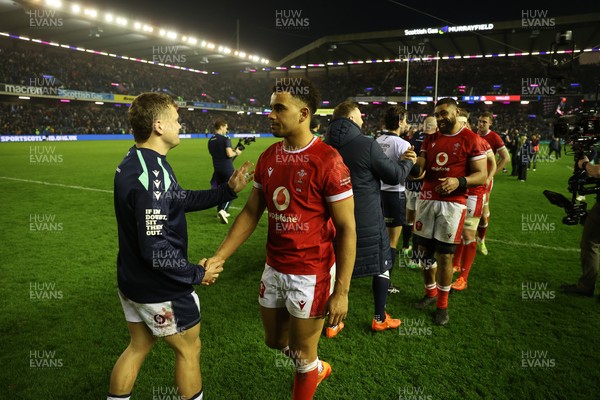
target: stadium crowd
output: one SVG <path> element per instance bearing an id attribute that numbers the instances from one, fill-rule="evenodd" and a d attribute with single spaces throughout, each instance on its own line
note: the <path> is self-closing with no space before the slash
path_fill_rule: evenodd
<path id="1" fill-rule="evenodd" d="M 30 86 L 43 84 L 75 90 L 132 95 L 150 91 L 162 91 L 185 101 L 206 101 L 226 104 L 268 106 L 269 98 L 264 93 L 264 88 L 271 86 L 275 78 L 286 76 L 284 72 L 279 71 L 209 75 L 194 73 L 147 64 L 8 39 L 0 37 L 0 55 L 4 61 L 0 66 L 0 83 Z M 524 83 L 528 84 L 534 79 L 543 79 L 546 75 L 546 60 L 541 57 L 511 57 L 507 58 L 461 60 L 449 60 L 439 63 L 439 95 L 454 96 L 492 94 L 522 94 Z M 405 93 L 406 63 L 377 63 L 333 68 L 327 71 L 321 68 L 299 71 L 290 71 L 288 76 L 306 75 L 321 89 L 323 98 L 333 104 L 337 104 L 350 96 L 399 96 Z M 412 61 L 410 68 L 409 95 L 433 95 L 436 63 L 431 61 Z M 572 95 L 596 88 L 590 66 L 582 65 L 572 72 L 571 81 L 580 84 L 569 88 Z M 182 61 L 181 67 L 202 68 L 197 65 L 187 65 Z M 147 59 L 152 60 L 153 55 L 150 47 Z M 469 64 L 469 68 L 464 67 L 465 62 Z"/>
<path id="2" fill-rule="evenodd" d="M 241 106 L 268 107 L 269 98 L 264 91 L 280 78 L 307 75 L 322 92 L 322 107 L 329 108 L 350 97 L 371 96 L 391 96 L 403 98 L 405 94 L 406 65 L 402 63 L 385 63 L 337 67 L 327 70 L 317 68 L 303 71 L 214 74 L 206 75 L 102 56 L 9 39 L 0 37 L 0 55 L 4 61 L 0 66 L 0 83 L 30 86 L 42 86 L 103 93 L 135 95 L 144 92 L 158 91 L 167 93 L 180 100 L 209 102 Z M 0 98 L 0 134 L 46 134 L 127 133 L 126 107 L 119 105 L 96 106 L 82 102 L 58 103 L 48 100 L 16 101 L 11 97 Z M 439 83 L 438 94 L 455 96 L 493 94 L 518 94 L 522 92 L 523 80 L 546 76 L 543 58 L 528 57 L 508 58 L 461 60 L 448 60 L 439 64 Z M 510 132 L 518 129 L 528 135 L 540 134 L 542 140 L 552 139 L 552 120 L 543 119 L 543 115 L 551 114 L 541 102 L 533 102 L 529 105 L 513 104 L 495 104 L 490 106 L 473 102 L 461 106 L 473 115 L 490 110 L 495 114 L 495 129 L 500 132 Z M 231 132 L 269 133 L 268 119 L 262 115 L 204 110 L 189 111 L 181 107 L 182 133 L 209 133 L 214 119 L 224 117 L 228 120 Z M 434 61 L 416 61 L 411 63 L 409 95 L 432 96 L 435 67 Z M 373 135 L 379 131 L 385 105 L 370 104 L 362 107 L 364 115 L 363 132 Z M 426 115 L 431 114 L 432 104 L 423 105 L 411 103 L 408 108 L 408 123 L 417 129 Z M 573 80 L 581 83 L 571 91 L 583 92 L 593 87 L 593 74 L 587 72 L 587 65 L 573 72 Z M 321 117 L 323 131 L 330 117 Z M 152 59 L 152 49 L 148 49 L 148 59 Z M 464 68 L 464 63 L 469 63 L 469 68 Z"/>
<path id="3" fill-rule="evenodd" d="M 127 124 L 127 107 L 123 105 L 97 105 L 80 102 L 65 103 L 47 102 L 38 102 L 0 103 L 0 134 L 40 134 L 44 135 L 63 134 L 120 134 L 131 133 L 130 129 Z M 191 111 L 180 109 L 181 133 L 210 133 L 214 120 L 220 117 L 228 119 L 231 133 L 264 133 L 269 131 L 269 125 L 265 116 L 253 114 L 251 115 L 217 111 L 203 112 L 199 110 Z"/>

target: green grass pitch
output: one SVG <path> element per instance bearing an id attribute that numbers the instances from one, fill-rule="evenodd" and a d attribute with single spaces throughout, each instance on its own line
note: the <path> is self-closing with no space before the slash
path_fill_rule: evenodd
<path id="1" fill-rule="evenodd" d="M 542 194 L 544 188 L 565 193 L 573 162 L 571 158 L 538 162 L 537 171 L 530 171 L 527 183 L 500 173 L 495 181 L 488 238 L 489 256 L 477 255 L 466 292 L 450 294 L 450 324 L 444 328 L 432 325 L 432 310 L 418 311 L 410 305 L 422 296 L 423 286 L 421 273 L 396 266 L 391 277 L 402 293 L 389 296 L 388 313 L 404 321 L 400 330 L 374 333 L 370 330 L 373 308 L 370 278 L 352 281 L 349 314 L 344 331 L 334 339 L 321 338 L 319 356 L 333 365 L 333 375 L 318 388 L 315 399 L 598 399 L 600 307 L 596 299 L 569 297 L 557 290 L 561 283 L 575 283 L 580 271 L 578 246 L 583 227 L 562 225 L 563 210 L 549 204 Z M 112 366 L 128 342 L 128 334 L 116 290 L 116 267 L 117 241 L 112 192 L 114 171 L 132 143 L 125 141 L 50 143 L 4 143 L 0 145 L 0 175 L 2 247 L 0 267 L 2 351 L 0 355 L 1 399 L 105 399 Z M 202 371 L 206 399 L 289 399 L 293 383 L 293 370 L 287 361 L 264 345 L 257 298 L 258 284 L 265 258 L 266 220 L 264 216 L 254 234 L 226 264 L 225 270 L 215 287 L 197 287 L 202 309 Z M 174 355 L 164 343 L 159 343 L 144 363 L 134 390 L 133 399 L 174 398 Z M 204 139 L 185 140 L 167 156 L 183 188 L 208 189 L 212 168 Z M 224 237 L 229 226 L 219 224 L 215 209 L 188 214 L 190 261 L 210 256 Z M 275 139 L 258 139 L 235 163 L 253 160 Z M 233 204 L 232 217 L 238 214 L 249 192 L 248 187 Z"/>

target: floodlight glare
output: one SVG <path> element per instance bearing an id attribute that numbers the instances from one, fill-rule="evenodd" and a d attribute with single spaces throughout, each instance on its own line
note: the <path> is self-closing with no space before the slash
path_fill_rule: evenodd
<path id="1" fill-rule="evenodd" d="M 46 4 L 48 7 L 52 7 L 58 9 L 60 9 L 62 6 L 62 2 L 59 0 L 46 0 Z"/>

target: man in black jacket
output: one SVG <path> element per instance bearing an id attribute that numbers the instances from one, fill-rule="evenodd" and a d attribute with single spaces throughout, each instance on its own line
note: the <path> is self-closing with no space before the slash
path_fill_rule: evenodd
<path id="1" fill-rule="evenodd" d="M 360 111 L 356 103 L 342 102 L 335 108 L 332 121 L 325 136 L 325 142 L 338 150 L 350 171 L 355 200 L 355 214 L 357 238 L 357 254 L 352 278 L 373 276 L 373 289 L 375 308 L 372 330 L 379 331 L 398 328 L 401 323 L 400 319 L 393 319 L 385 312 L 389 283 L 389 271 L 392 266 L 392 257 L 381 204 L 380 187 L 381 181 L 394 185 L 405 181 L 416 159 L 416 155 L 412 149 L 407 150 L 398 164 L 389 159 L 375 140 L 362 134 L 360 129 L 363 123 Z M 327 337 L 333 337 L 342 329 L 338 326 L 326 328 Z"/>

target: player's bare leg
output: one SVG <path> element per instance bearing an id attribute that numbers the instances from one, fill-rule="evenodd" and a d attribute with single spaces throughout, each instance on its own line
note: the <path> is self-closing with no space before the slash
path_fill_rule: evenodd
<path id="1" fill-rule="evenodd" d="M 265 342 L 269 348 L 281 350 L 293 359 L 296 367 L 296 375 L 294 387 L 294 399 L 311 399 L 314 394 L 318 382 L 319 366 L 317 360 L 317 349 L 320 336 L 324 323 L 324 318 L 301 319 L 291 316 L 285 308 L 266 308 L 261 306 L 261 315 L 265 333 Z"/>
<path id="2" fill-rule="evenodd" d="M 324 325 L 325 318 L 315 318 L 303 319 L 290 316 L 290 330 L 289 341 L 290 351 L 295 360 L 296 368 L 293 397 L 293 400 L 308 400 L 313 398 L 317 386 L 320 381 L 328 376 L 330 372 L 324 370 L 331 367 L 319 361 L 317 355 L 318 342 Z M 323 371 L 325 373 L 320 376 Z"/>
<path id="3" fill-rule="evenodd" d="M 488 198 L 488 203 L 483 206 L 482 214 L 477 231 L 477 245 L 480 252 L 484 255 L 488 255 L 488 250 L 485 243 L 485 238 L 489 222 L 490 213 L 489 204 L 489 196 Z"/>
<path id="4" fill-rule="evenodd" d="M 418 247 L 416 244 L 416 235 L 412 234 L 412 243 L 406 248 L 411 250 L 405 254 L 408 258 L 407 268 L 414 269 L 419 267 L 417 259 L 414 254 L 418 254 Z M 411 210 L 407 208 L 406 211 L 406 224 L 412 227 L 416 219 L 416 210 Z"/>
<path id="5" fill-rule="evenodd" d="M 453 253 L 451 254 L 441 254 L 436 254 L 436 259 L 438 264 L 437 273 L 437 281 L 439 285 L 447 286 L 451 284 L 453 275 L 452 266 Z"/>
<path id="6" fill-rule="evenodd" d="M 390 243 L 390 247 L 395 251 L 397 249 L 397 245 L 402 232 L 402 226 L 397 226 L 395 227 L 388 227 L 386 228 L 388 235 Z"/>
<path id="7" fill-rule="evenodd" d="M 422 309 L 436 302 L 438 292 L 436 283 L 437 269 L 437 264 L 433 258 L 433 252 L 423 245 L 419 245 L 418 252 L 419 256 L 418 256 L 423 272 L 424 277 L 425 293 L 424 297 L 418 302 L 414 304 L 414 307 L 418 309 Z M 429 239 L 421 239 L 428 241 Z"/>
<path id="8" fill-rule="evenodd" d="M 389 286 L 387 290 L 390 293 L 398 293 L 400 290 L 392 285 L 391 276 L 391 272 L 395 266 L 396 260 L 398 254 L 397 250 L 397 246 L 402 230 L 402 226 L 395 227 L 386 227 L 386 228 L 390 243 L 390 249 L 392 260 L 392 268 L 390 269 L 390 273 Z"/>
<path id="9" fill-rule="evenodd" d="M 155 343 L 157 339 L 143 322 L 135 323 L 128 322 L 127 324 L 131 339 L 128 346 L 121 355 L 114 366 L 111 375 L 109 389 L 109 394 L 120 396 L 127 395 L 131 393 L 139 371 L 147 355 Z"/>
<path id="10" fill-rule="evenodd" d="M 202 391 L 202 383 L 200 367 L 200 355 L 201 345 L 200 336 L 200 323 L 191 328 L 182 332 L 168 336 L 164 338 L 165 342 L 174 350 L 176 356 L 175 367 L 175 381 L 179 394 L 188 400 Z"/>
<path id="11" fill-rule="evenodd" d="M 459 278 L 452 284 L 452 289 L 457 290 L 463 290 L 467 288 L 467 282 L 471 267 L 474 261 L 477 252 L 476 243 L 476 235 L 477 231 L 474 229 L 466 229 L 466 225 L 463 229 L 462 234 L 463 251 L 461 254 L 461 260 L 458 260 L 458 264 L 461 266 Z M 454 262 L 455 266 L 457 262 L 455 258 Z"/>
<path id="12" fill-rule="evenodd" d="M 265 339 L 265 344 L 270 348 L 283 351 L 288 355 L 285 349 L 289 346 L 290 315 L 286 308 L 268 308 L 261 306 L 260 309 L 261 317 L 264 329 Z"/>
<path id="13" fill-rule="evenodd" d="M 435 323 L 439 325 L 446 325 L 449 319 L 448 314 L 448 296 L 451 286 L 453 273 L 452 264 L 454 252 L 453 251 L 449 253 L 437 253 L 436 257 L 438 265 L 437 272 L 437 303 L 436 301 L 437 308 L 435 318 Z"/>

